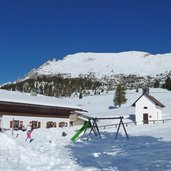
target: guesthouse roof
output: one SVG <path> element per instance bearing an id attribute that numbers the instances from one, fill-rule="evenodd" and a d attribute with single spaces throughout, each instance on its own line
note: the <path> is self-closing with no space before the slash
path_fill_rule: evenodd
<path id="1" fill-rule="evenodd" d="M 34 96 L 30 96 L 30 94 L 26 93 L 15 92 L 4 90 L 0 90 L 0 115 L 3 115 L 8 114 L 6 115 L 12 114 L 10 115 L 16 114 L 16 115 L 20 114 L 23 116 L 28 116 L 33 115 L 49 117 L 54 117 L 52 116 L 59 117 L 67 117 L 72 113 L 76 111 L 84 112 L 88 112 L 77 106 L 76 107 L 72 106 L 67 103 L 68 104 L 63 104 L 59 103 L 59 99 L 58 99 L 54 97 L 49 97 L 41 95 Z"/>

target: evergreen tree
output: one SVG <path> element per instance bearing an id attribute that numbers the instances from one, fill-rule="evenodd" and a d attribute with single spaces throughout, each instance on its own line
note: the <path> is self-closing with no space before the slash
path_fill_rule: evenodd
<path id="1" fill-rule="evenodd" d="M 127 100 L 125 96 L 126 95 L 126 91 L 124 86 L 122 84 L 118 84 L 117 89 L 116 87 L 115 95 L 113 101 L 115 106 L 117 106 L 121 107 L 121 103 L 122 104 L 126 103 Z"/>
<path id="2" fill-rule="evenodd" d="M 166 88 L 167 90 L 171 90 L 171 80 L 169 76 L 165 81 L 165 85 L 164 83 L 163 88 Z"/>
<path id="3" fill-rule="evenodd" d="M 85 77 L 75 78 L 65 78 L 59 75 L 55 75 L 57 76 L 39 76 L 35 78 L 29 78 L 25 80 L 18 81 L 14 83 L 1 86 L 2 89 L 25 92 L 29 93 L 31 90 L 35 90 L 38 94 L 41 94 L 49 96 L 62 97 L 70 97 L 72 94 L 81 92 L 80 98 L 82 98 L 84 94 L 85 95 L 87 90 L 92 90 L 96 92 L 97 91 L 101 88 L 102 84 L 99 81 L 90 79 L 90 78 Z"/>
<path id="4" fill-rule="evenodd" d="M 83 97 L 82 92 L 80 92 L 79 97 L 79 99 L 82 99 Z"/>
<path id="5" fill-rule="evenodd" d="M 155 80 L 154 84 L 154 88 L 159 88 L 160 84 L 159 80 Z"/>

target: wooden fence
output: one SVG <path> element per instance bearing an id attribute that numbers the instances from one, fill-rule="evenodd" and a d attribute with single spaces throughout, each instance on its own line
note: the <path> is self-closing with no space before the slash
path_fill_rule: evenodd
<path id="1" fill-rule="evenodd" d="M 171 121 L 171 119 L 163 119 L 161 120 L 148 120 L 148 124 L 152 124 L 163 123 L 163 124 L 168 122 Z M 114 127 L 117 128 L 119 124 L 110 124 L 106 125 L 102 125 L 98 126 L 100 130 L 101 129 L 105 129 L 112 128 Z M 124 122 L 124 126 L 127 127 L 131 125 L 137 125 L 137 123 L 135 122 Z M 142 123 L 145 124 L 147 123 Z"/>
<path id="2" fill-rule="evenodd" d="M 148 124 L 152 124 L 153 123 L 154 124 L 159 123 L 163 123 L 163 124 L 168 122 L 171 121 L 171 119 L 164 119 L 160 120 L 148 120 Z M 142 122 L 144 123 L 142 124 L 146 124 L 146 123 L 143 122 L 145 122 L 147 121 Z"/>

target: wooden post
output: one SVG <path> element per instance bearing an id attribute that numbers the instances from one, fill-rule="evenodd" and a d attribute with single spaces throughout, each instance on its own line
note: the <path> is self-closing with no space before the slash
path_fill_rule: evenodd
<path id="1" fill-rule="evenodd" d="M 14 126 L 14 119 L 13 117 L 12 124 L 12 134 L 13 136 Z"/>
<path id="2" fill-rule="evenodd" d="M 122 125 L 124 129 L 127 139 L 129 139 L 128 135 L 125 128 L 123 121 L 122 122 L 123 117 L 120 117 L 120 121 L 117 131 L 115 138 L 116 141 L 119 131 L 121 125 Z"/>

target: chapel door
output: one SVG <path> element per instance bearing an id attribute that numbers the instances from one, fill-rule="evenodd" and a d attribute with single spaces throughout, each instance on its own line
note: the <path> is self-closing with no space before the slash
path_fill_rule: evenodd
<path id="1" fill-rule="evenodd" d="M 144 114 L 143 115 L 143 122 L 144 124 L 148 124 L 148 114 L 146 113 Z"/>

